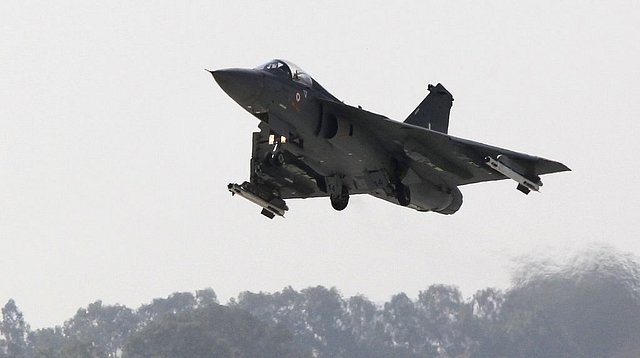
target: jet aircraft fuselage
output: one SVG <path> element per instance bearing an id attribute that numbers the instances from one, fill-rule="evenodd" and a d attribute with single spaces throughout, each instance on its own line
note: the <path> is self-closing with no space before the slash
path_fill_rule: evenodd
<path id="1" fill-rule="evenodd" d="M 511 178 L 517 181 L 519 190 L 526 193 L 541 186 L 539 174 L 570 170 L 563 164 L 532 156 L 453 137 L 447 134 L 450 110 L 454 97 L 440 84 L 429 87 L 430 93 L 403 123 L 343 103 L 331 94 L 305 72 L 291 62 L 280 60 L 274 60 L 252 69 L 227 69 L 210 71 L 216 81 L 229 96 L 248 112 L 260 120 L 259 131 L 253 134 L 253 143 L 250 180 L 241 184 L 229 184 L 228 189 L 234 194 L 238 194 L 263 207 L 262 213 L 267 217 L 282 216 L 288 208 L 283 199 L 318 197 L 329 197 L 335 210 L 345 209 L 351 194 L 369 194 L 393 203 L 420 211 L 432 211 L 444 214 L 454 214 L 462 205 L 462 195 L 457 186 L 476 182 Z"/>

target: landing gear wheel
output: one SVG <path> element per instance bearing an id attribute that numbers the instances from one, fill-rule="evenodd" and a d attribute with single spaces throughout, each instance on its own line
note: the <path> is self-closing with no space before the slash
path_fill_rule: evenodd
<path id="1" fill-rule="evenodd" d="M 349 200 L 349 193 L 346 187 L 342 187 L 342 191 L 340 195 L 338 196 L 331 196 L 330 198 L 332 207 L 337 211 L 341 211 L 345 209 L 347 207 Z"/>
<path id="2" fill-rule="evenodd" d="M 278 152 L 273 153 L 272 158 L 273 156 L 273 163 L 277 166 L 281 166 L 283 165 L 285 160 L 284 157 L 283 153 L 280 151 L 276 151 Z"/>
<path id="3" fill-rule="evenodd" d="M 284 164 L 284 155 L 281 151 L 277 151 L 269 154 L 267 159 L 270 165 L 281 166 Z"/>
<path id="4" fill-rule="evenodd" d="M 411 200 L 410 188 L 402 183 L 398 183 L 396 186 L 396 198 L 401 206 L 407 206 L 410 204 Z"/>

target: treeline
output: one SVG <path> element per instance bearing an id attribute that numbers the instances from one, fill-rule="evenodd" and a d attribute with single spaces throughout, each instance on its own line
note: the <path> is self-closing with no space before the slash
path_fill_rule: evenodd
<path id="1" fill-rule="evenodd" d="M 3 307 L 0 331 L 0 357 L 122 357 L 126 358 L 157 357 L 389 357 L 394 358 L 443 357 L 640 357 L 640 265 L 635 257 L 618 253 L 608 248 L 584 252 L 565 263 L 534 261 L 524 264 L 514 278 L 513 287 L 505 292 L 493 289 L 481 290 L 466 301 L 455 286 L 431 285 L 412 299 L 404 293 L 396 294 L 385 304 L 376 304 L 363 296 L 343 297 L 336 288 L 311 287 L 298 291 L 290 287 L 275 293 L 244 293 L 222 306 L 211 288 L 191 293 L 175 293 L 134 310 L 121 305 L 105 305 L 99 300 L 81 309 L 61 326 L 31 330 L 12 299 Z"/>

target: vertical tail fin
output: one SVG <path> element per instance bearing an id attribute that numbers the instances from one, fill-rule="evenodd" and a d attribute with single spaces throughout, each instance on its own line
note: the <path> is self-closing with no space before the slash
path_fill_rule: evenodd
<path id="1" fill-rule="evenodd" d="M 429 84 L 428 89 L 430 92 L 422 102 L 418 106 L 407 118 L 404 122 L 410 124 L 427 128 L 436 131 L 444 133 L 448 132 L 450 110 L 453 102 L 453 97 L 447 89 L 439 83 L 435 86 Z"/>

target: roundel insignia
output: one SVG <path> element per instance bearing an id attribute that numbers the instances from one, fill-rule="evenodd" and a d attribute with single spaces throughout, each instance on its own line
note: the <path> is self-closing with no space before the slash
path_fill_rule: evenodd
<path id="1" fill-rule="evenodd" d="M 301 99 L 301 95 L 300 92 L 296 92 L 295 97 L 296 102 L 299 103 L 300 103 Z"/>

